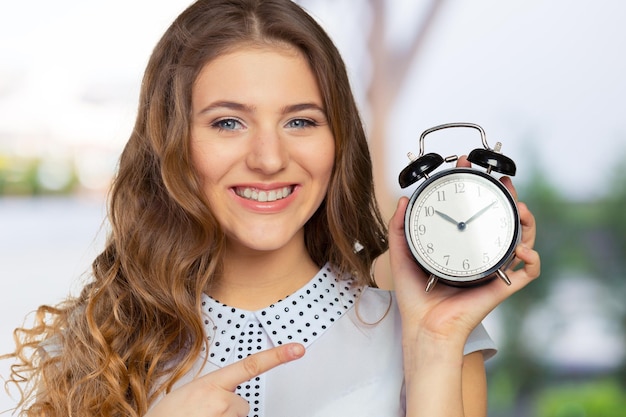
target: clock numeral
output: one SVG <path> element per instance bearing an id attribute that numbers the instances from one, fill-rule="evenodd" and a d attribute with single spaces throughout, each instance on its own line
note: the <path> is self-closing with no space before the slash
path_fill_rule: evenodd
<path id="1" fill-rule="evenodd" d="M 441 190 L 440 190 L 438 191 L 437 192 L 437 200 L 440 201 L 446 201 L 445 191 Z"/>
<path id="2" fill-rule="evenodd" d="M 487 264 L 490 260 L 489 254 L 485 252 L 484 254 L 483 252 L 483 264 Z"/>
<path id="3" fill-rule="evenodd" d="M 434 245 L 432 243 L 428 243 L 430 244 L 427 244 L 426 249 L 427 247 L 427 253 L 430 254 L 434 253 Z"/>
<path id="4" fill-rule="evenodd" d="M 481 187 L 479 186 L 477 186 L 477 193 L 478 197 L 481 197 Z"/>
<path id="5" fill-rule="evenodd" d="M 424 208 L 425 216 L 428 217 L 433 216 L 435 213 L 435 208 L 432 206 L 427 206 Z"/>
<path id="6" fill-rule="evenodd" d="M 470 269 L 470 264 L 468 259 L 464 259 L 462 264 L 463 268 L 463 269 L 468 270 Z"/>
<path id="7" fill-rule="evenodd" d="M 447 266 L 449 265 L 450 255 L 444 255 L 443 257 L 445 260 L 445 265 Z"/>
<path id="8" fill-rule="evenodd" d="M 502 246 L 502 242 L 500 237 L 499 237 L 495 240 L 494 244 L 495 243 L 497 247 L 501 247 Z"/>
<path id="9" fill-rule="evenodd" d="M 456 194 L 465 193 L 465 183 L 455 183 L 455 192 Z"/>
<path id="10" fill-rule="evenodd" d="M 501 217 L 503 218 L 500 218 L 500 228 L 503 229 L 507 228 L 507 219 L 505 217 Z"/>
<path id="11" fill-rule="evenodd" d="M 426 226 L 422 224 L 418 226 L 418 231 L 419 235 L 425 235 L 426 233 Z"/>

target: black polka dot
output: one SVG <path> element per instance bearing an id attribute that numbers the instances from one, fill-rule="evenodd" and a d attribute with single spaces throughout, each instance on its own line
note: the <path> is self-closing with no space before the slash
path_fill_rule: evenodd
<path id="1" fill-rule="evenodd" d="M 249 313 L 220 303 L 208 297 L 202 300 L 203 312 L 209 312 L 208 317 L 203 317 L 207 335 L 211 360 L 218 361 L 224 366 L 233 361 L 241 360 L 248 355 L 261 351 L 275 345 L 281 345 L 291 341 L 308 344 L 320 337 L 346 312 L 352 308 L 360 290 L 352 281 L 334 276 L 330 268 L 326 268 L 303 288 L 255 313 Z M 251 403 L 251 411 L 248 417 L 263 414 L 260 405 L 263 395 L 263 381 L 256 384 L 246 383 L 237 388 L 237 393 Z M 263 318 L 262 323 L 257 320 Z"/>

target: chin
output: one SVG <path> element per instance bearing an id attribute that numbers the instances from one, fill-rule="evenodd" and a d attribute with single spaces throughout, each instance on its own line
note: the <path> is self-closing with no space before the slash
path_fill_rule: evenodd
<path id="1" fill-rule="evenodd" d="M 281 237 L 271 238 L 266 235 L 260 237 L 256 239 L 252 236 L 247 236 L 243 239 L 235 239 L 237 245 L 251 251 L 266 252 L 279 250 L 289 245 L 292 240 L 287 238 Z"/>

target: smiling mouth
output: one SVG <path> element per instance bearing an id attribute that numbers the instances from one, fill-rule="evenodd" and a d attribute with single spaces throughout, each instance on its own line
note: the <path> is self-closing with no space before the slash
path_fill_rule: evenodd
<path id="1" fill-rule="evenodd" d="M 272 202 L 278 200 L 283 199 L 289 196 L 293 191 L 294 186 L 288 186 L 270 190 L 260 190 L 256 188 L 244 187 L 236 187 L 234 190 L 237 195 L 248 200 L 260 202 Z"/>

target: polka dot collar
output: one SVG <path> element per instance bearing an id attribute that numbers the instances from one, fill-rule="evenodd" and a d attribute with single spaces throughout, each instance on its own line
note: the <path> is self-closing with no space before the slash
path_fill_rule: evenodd
<path id="1" fill-rule="evenodd" d="M 209 361 L 221 367 L 242 358 L 235 352 L 245 350 L 246 355 L 265 348 L 291 342 L 298 342 L 308 347 L 353 306 L 361 290 L 359 286 L 351 285 L 353 281 L 341 280 L 333 270 L 327 263 L 306 285 L 296 292 L 263 309 L 253 312 L 228 306 L 204 294 L 202 306 L 206 333 L 211 343 Z"/>

